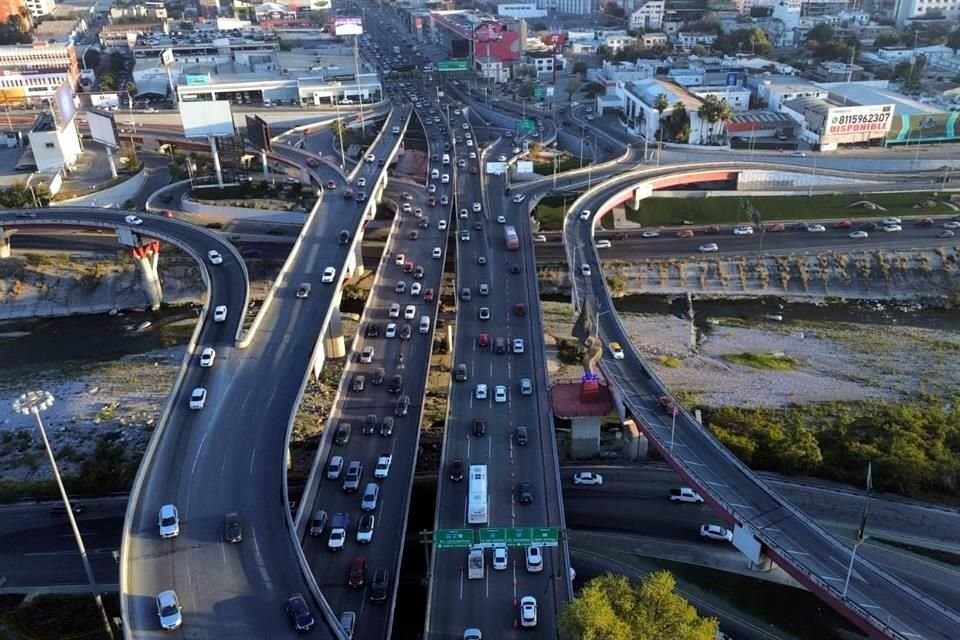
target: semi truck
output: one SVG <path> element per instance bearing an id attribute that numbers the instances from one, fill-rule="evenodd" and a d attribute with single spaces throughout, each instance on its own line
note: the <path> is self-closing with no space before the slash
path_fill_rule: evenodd
<path id="1" fill-rule="evenodd" d="M 473 547 L 469 550 L 468 557 L 468 579 L 480 579 L 484 578 L 484 549 L 481 547 Z"/>

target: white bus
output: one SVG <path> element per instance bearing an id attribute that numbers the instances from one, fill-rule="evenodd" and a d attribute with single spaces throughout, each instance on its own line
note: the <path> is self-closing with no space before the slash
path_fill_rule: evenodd
<path id="1" fill-rule="evenodd" d="M 469 487 L 468 524 L 486 524 L 488 520 L 487 512 L 488 508 L 487 477 L 487 469 L 486 465 L 471 465 L 469 468 Z"/>

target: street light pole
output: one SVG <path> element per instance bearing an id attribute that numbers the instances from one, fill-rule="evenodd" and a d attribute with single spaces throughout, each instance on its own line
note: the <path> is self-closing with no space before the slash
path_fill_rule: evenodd
<path id="1" fill-rule="evenodd" d="M 49 408 L 54 400 L 53 395 L 45 391 L 34 391 L 23 394 L 12 403 L 13 410 L 24 415 L 34 415 L 51 465 L 56 483 L 59 489 L 74 536 L 81 555 L 81 559 L 105 629 L 109 638 L 114 639 L 113 630 L 105 610 L 89 560 L 72 508 L 69 498 L 62 481 L 56 461 L 45 431 L 40 412 Z"/>
<path id="2" fill-rule="evenodd" d="M 340 168 L 344 170 L 345 162 L 345 156 L 343 142 L 346 126 L 340 116 L 339 103 L 339 92 L 340 84 L 338 81 L 337 86 L 337 95 L 334 96 L 335 110 L 336 110 L 337 120 L 340 123 L 338 139 L 339 137 L 340 155 Z"/>

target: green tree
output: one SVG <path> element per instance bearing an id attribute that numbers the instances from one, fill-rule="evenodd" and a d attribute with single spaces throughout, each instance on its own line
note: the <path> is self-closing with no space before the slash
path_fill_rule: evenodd
<path id="1" fill-rule="evenodd" d="M 808 43 L 810 42 L 823 43 L 832 41 L 834 39 L 835 35 L 833 28 L 828 24 L 824 23 L 819 23 L 808 31 L 805 39 Z"/>
<path id="2" fill-rule="evenodd" d="M 589 99 L 593 99 L 602 94 L 607 90 L 602 84 L 595 82 L 587 82 L 582 88 L 582 89 Z"/>
<path id="3" fill-rule="evenodd" d="M 582 81 L 576 77 L 571 77 L 565 84 L 565 89 L 568 95 L 568 101 L 572 101 L 575 94 L 580 90 L 583 85 Z"/>
<path id="4" fill-rule="evenodd" d="M 664 93 L 659 93 L 655 99 L 653 107 L 658 112 L 658 130 L 659 142 L 662 146 L 664 125 L 663 120 L 663 112 L 668 108 L 669 104 L 668 96 Z"/>
<path id="5" fill-rule="evenodd" d="M 607 2 L 604 6 L 604 13 L 610 16 L 617 18 L 625 18 L 625 12 L 624 8 L 618 5 L 614 2 Z"/>
<path id="6" fill-rule="evenodd" d="M 332 133 L 339 143 L 343 141 L 343 136 L 345 135 L 346 129 L 343 119 L 337 119 L 332 122 L 330 126 Z"/>
<path id="7" fill-rule="evenodd" d="M 895 32 L 885 32 L 876 36 L 874 40 L 873 45 L 878 48 L 887 47 L 899 46 L 901 42 L 901 38 L 899 34 Z"/>
<path id="8" fill-rule="evenodd" d="M 116 89 L 118 82 L 116 75 L 112 72 L 108 71 L 100 77 L 100 88 L 107 91 Z"/>
<path id="9" fill-rule="evenodd" d="M 660 571 L 647 575 L 638 586 L 632 585 L 626 577 L 608 573 L 588 582 L 574 599 L 562 609 L 558 621 L 558 630 L 562 640 L 714 640 L 719 626 L 715 619 L 699 617 L 695 609 L 677 593 L 675 580 L 669 572 Z"/>
<path id="10" fill-rule="evenodd" d="M 542 21 L 538 21 L 532 25 L 532 29 L 537 32 L 548 31 L 548 25 Z"/>
<path id="11" fill-rule="evenodd" d="M 691 49 L 691 54 L 698 57 L 705 57 L 709 55 L 709 51 L 708 48 L 700 44 L 695 44 Z"/>
<path id="12" fill-rule="evenodd" d="M 586 62 L 582 61 L 578 61 L 573 64 L 572 69 L 572 73 L 582 76 L 587 73 L 588 67 Z"/>
<path id="13" fill-rule="evenodd" d="M 534 95 L 535 89 L 535 83 L 531 81 L 525 81 L 518 87 L 517 92 L 518 96 L 524 99 L 530 99 Z"/>

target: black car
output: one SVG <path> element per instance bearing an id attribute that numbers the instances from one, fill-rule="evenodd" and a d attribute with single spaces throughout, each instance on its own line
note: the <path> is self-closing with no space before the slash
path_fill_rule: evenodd
<path id="1" fill-rule="evenodd" d="M 393 376 L 388 386 L 388 393 L 399 393 L 402 387 L 403 383 L 403 377 L 398 374 Z"/>
<path id="2" fill-rule="evenodd" d="M 486 423 L 484 419 L 480 418 L 474 418 L 473 423 L 473 431 L 474 435 L 479 437 L 484 435 L 486 431 Z"/>
<path id="3" fill-rule="evenodd" d="M 459 482 L 463 480 L 464 476 L 464 461 L 460 458 L 456 458 L 450 463 L 449 472 L 450 481 Z"/>
<path id="4" fill-rule="evenodd" d="M 338 445 L 344 445 L 349 442 L 351 434 L 352 428 L 350 423 L 341 422 L 338 426 L 335 436 L 335 443 Z"/>
<path id="5" fill-rule="evenodd" d="M 411 402 L 409 395 L 405 395 L 400 398 L 395 408 L 395 415 L 399 417 L 406 416 L 409 410 Z"/>
<path id="6" fill-rule="evenodd" d="M 347 230 L 342 230 L 339 235 L 339 244 L 344 245 L 350 243 L 350 232 Z"/>
<path id="7" fill-rule="evenodd" d="M 422 279 L 424 276 L 425 272 L 424 267 L 420 266 L 418 266 L 414 269 L 413 276 L 416 279 Z"/>
<path id="8" fill-rule="evenodd" d="M 383 383 L 385 375 L 385 370 L 381 367 L 377 367 L 371 377 L 371 383 L 375 385 L 379 385 Z"/>
<path id="9" fill-rule="evenodd" d="M 384 437 L 388 437 L 392 435 L 395 421 L 393 417 L 389 416 L 385 416 L 380 426 L 380 435 Z"/>
<path id="10" fill-rule="evenodd" d="M 516 491 L 516 498 L 518 503 L 523 504 L 529 504 L 533 502 L 532 483 L 528 481 L 518 483 Z"/>
<path id="11" fill-rule="evenodd" d="M 378 323 L 371 322 L 367 324 L 366 331 L 366 337 L 370 338 L 374 338 L 380 336 L 380 327 Z"/>
<path id="12" fill-rule="evenodd" d="M 408 239 L 412 241 L 416 241 L 419 237 L 419 232 L 416 230 L 411 230 L 408 234 Z"/>
<path id="13" fill-rule="evenodd" d="M 386 601 L 389 578 L 389 574 L 387 570 L 382 568 L 375 571 L 373 579 L 370 584 L 369 593 L 369 597 L 370 601 L 379 603 Z"/>
<path id="14" fill-rule="evenodd" d="M 52 506 L 50 510 L 51 515 L 66 515 L 67 509 L 63 503 L 59 503 Z M 74 502 L 71 505 L 71 509 L 75 515 L 81 515 L 85 510 L 84 503 Z"/>
<path id="15" fill-rule="evenodd" d="M 872 222 L 867 222 L 860 225 L 859 230 L 871 232 L 876 231 L 880 228 L 876 223 Z"/>
<path id="16" fill-rule="evenodd" d="M 313 628 L 315 621 L 302 594 L 296 593 L 290 596 L 286 605 L 286 610 L 295 628 L 299 632 L 306 632 Z"/>
<path id="17" fill-rule="evenodd" d="M 519 264 L 517 263 L 513 263 L 510 267 L 510 272 L 513 274 L 518 274 L 521 272 L 521 268 Z"/>
<path id="18" fill-rule="evenodd" d="M 400 329 L 399 336 L 401 340 L 409 340 L 412 336 L 412 328 L 410 324 L 403 324 Z"/>
<path id="19" fill-rule="evenodd" d="M 238 543 L 242 541 L 242 527 L 239 515 L 236 513 L 227 513 L 224 518 L 224 540 L 229 543 Z"/>
<path id="20" fill-rule="evenodd" d="M 362 427 L 362 433 L 365 435 L 370 435 L 375 433 L 377 427 L 378 419 L 375 414 L 368 414 Z"/>

